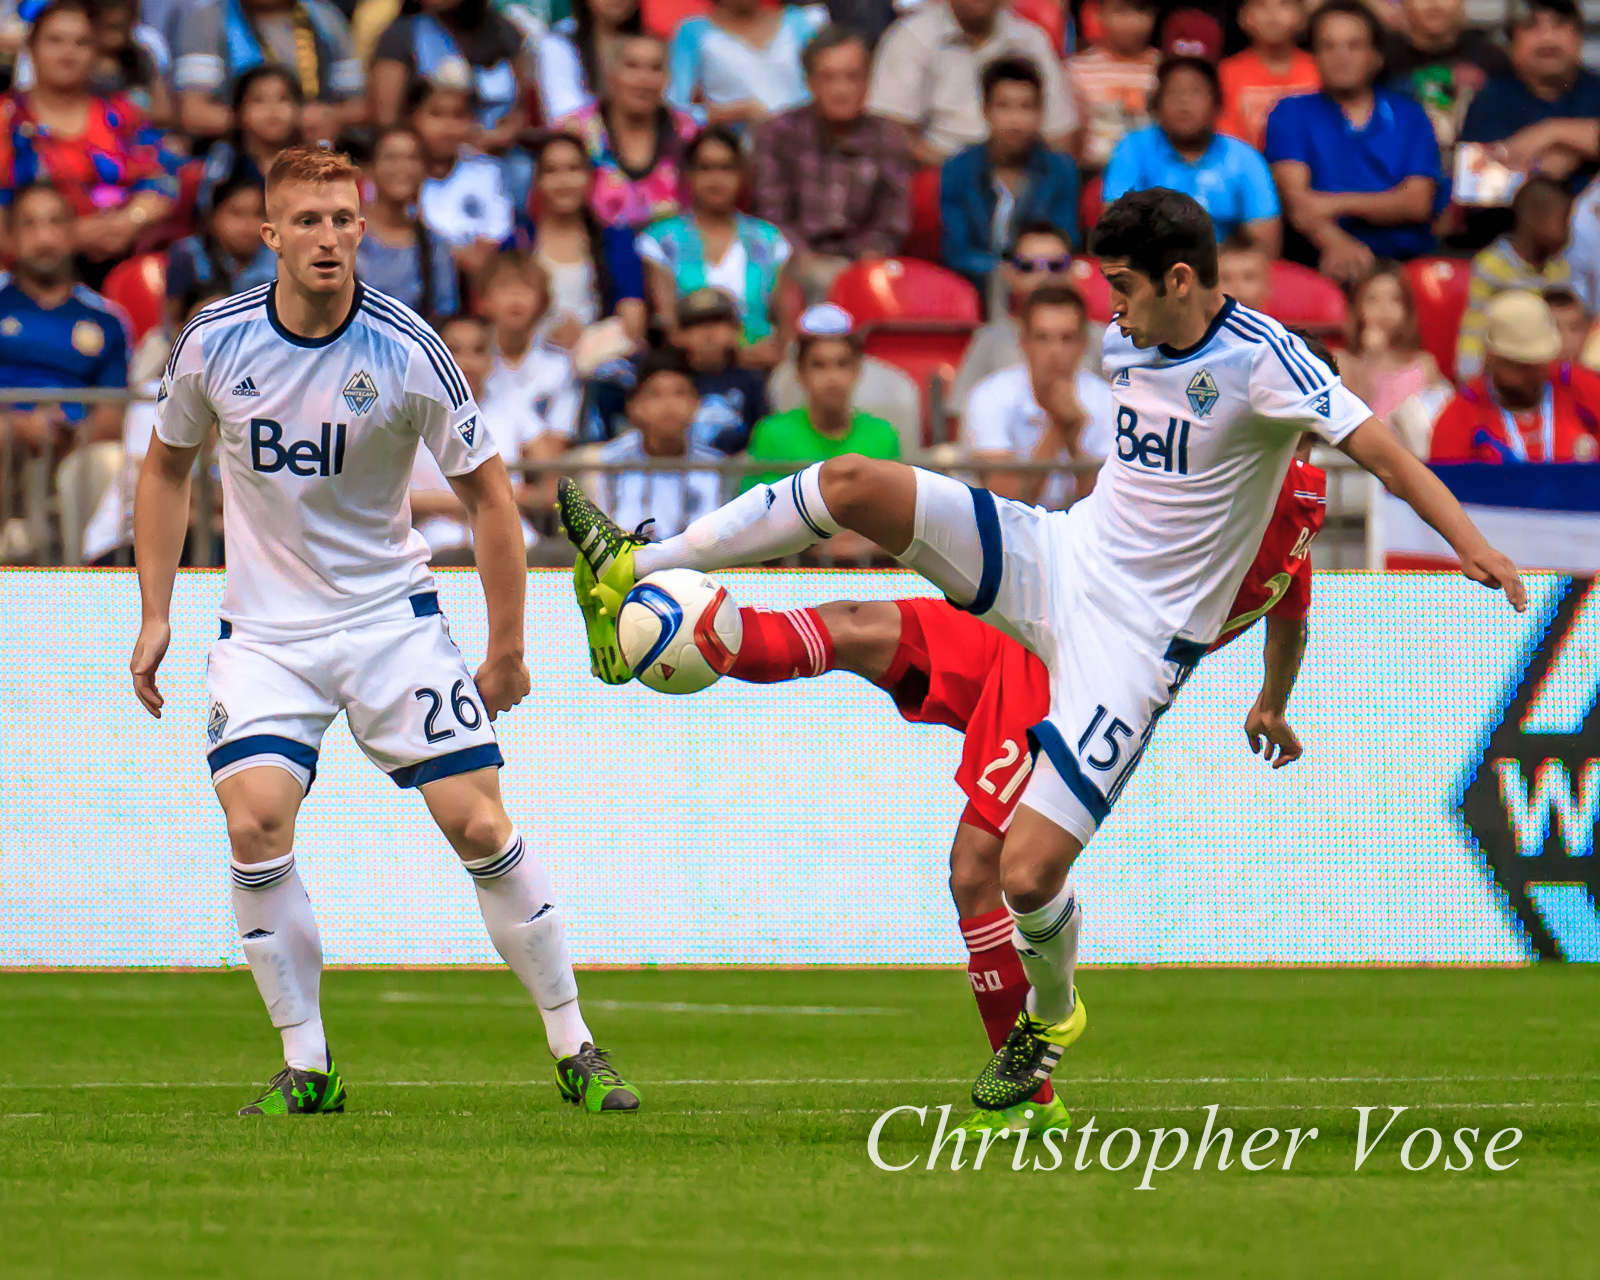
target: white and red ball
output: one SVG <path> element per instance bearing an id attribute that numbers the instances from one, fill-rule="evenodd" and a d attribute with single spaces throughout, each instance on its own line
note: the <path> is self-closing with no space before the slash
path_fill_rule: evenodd
<path id="1" fill-rule="evenodd" d="M 639 581 L 627 595 L 618 616 L 618 640 L 624 658 L 640 683 L 665 694 L 689 694 L 705 689 L 730 670 L 742 643 L 742 624 L 737 603 L 717 581 L 699 571 L 679 568 L 656 572 Z"/>

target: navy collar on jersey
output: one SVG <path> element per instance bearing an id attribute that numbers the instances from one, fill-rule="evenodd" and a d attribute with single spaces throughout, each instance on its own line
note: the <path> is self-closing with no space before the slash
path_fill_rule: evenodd
<path id="1" fill-rule="evenodd" d="M 1158 345 L 1158 350 L 1163 357 L 1169 360 L 1185 360 L 1197 354 L 1210 344 L 1226 320 L 1233 312 L 1237 305 L 1233 297 L 1224 294 L 1224 302 L 1210 323 L 1201 339 L 1193 345 L 1182 349 L 1174 348 L 1164 343 Z"/>
<path id="2" fill-rule="evenodd" d="M 269 321 L 275 332 L 286 341 L 298 347 L 314 349 L 328 346 L 338 340 L 348 329 L 360 311 L 365 291 L 361 282 L 357 278 L 348 314 L 336 329 L 321 337 L 312 338 L 297 334 L 287 329 L 281 321 L 275 304 L 276 280 L 270 286 L 266 295 L 266 310 Z"/>

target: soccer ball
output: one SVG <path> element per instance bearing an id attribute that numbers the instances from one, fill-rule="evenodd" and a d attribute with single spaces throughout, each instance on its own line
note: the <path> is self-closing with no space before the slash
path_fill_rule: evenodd
<path id="1" fill-rule="evenodd" d="M 656 572 L 639 581 L 625 598 L 618 617 L 618 640 L 624 658 L 639 681 L 651 689 L 675 696 L 704 690 L 732 668 L 742 642 L 742 624 L 737 604 L 719 583 L 699 571 L 679 568 Z"/>

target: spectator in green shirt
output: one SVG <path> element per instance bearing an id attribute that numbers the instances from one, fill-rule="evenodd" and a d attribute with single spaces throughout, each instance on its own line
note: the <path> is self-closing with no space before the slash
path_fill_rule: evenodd
<path id="1" fill-rule="evenodd" d="M 851 316 L 839 307 L 820 304 L 809 309 L 799 318 L 796 371 L 805 398 L 802 407 L 764 418 L 754 426 L 747 452 L 752 460 L 795 464 L 795 469 L 848 452 L 883 459 L 899 458 L 899 438 L 892 424 L 865 412 L 852 412 L 853 395 L 862 367 L 862 349 Z M 743 487 L 775 482 L 788 472 L 778 471 L 751 478 Z"/>

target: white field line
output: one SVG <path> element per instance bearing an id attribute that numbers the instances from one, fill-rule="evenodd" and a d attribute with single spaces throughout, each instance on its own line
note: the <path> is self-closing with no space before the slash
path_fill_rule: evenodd
<path id="1" fill-rule="evenodd" d="M 842 1016 L 859 1016 L 902 1015 L 906 1010 L 883 1007 L 742 1005 L 718 1003 L 644 1002 L 607 1000 L 583 1000 L 584 1008 L 592 1010 L 717 1015 Z M 400 991 L 385 991 L 378 996 L 382 1002 L 402 1004 L 483 1005 L 533 1009 L 532 1000 L 528 996 L 485 997 L 481 996 L 451 997 Z"/>
<path id="2" fill-rule="evenodd" d="M 1600 1079 L 1600 1073 L 1572 1073 L 1568 1074 L 1301 1077 L 1168 1077 L 1159 1078 L 1085 1077 L 1061 1078 L 1055 1082 L 1062 1087 L 1093 1085 L 1213 1085 L 1230 1084 L 1275 1085 L 1386 1084 L 1571 1082 Z M 806 1087 L 836 1085 L 898 1086 L 968 1084 L 970 1077 L 954 1078 L 864 1078 L 640 1079 L 637 1084 L 653 1087 L 704 1086 L 729 1087 Z M 0 1091 L 142 1088 L 154 1089 L 205 1088 L 251 1088 L 260 1081 L 94 1081 L 42 1083 L 0 1082 Z M 358 1082 L 362 1087 L 425 1088 L 518 1088 L 543 1086 L 549 1082 L 544 1078 L 533 1080 L 367 1080 Z"/>
<path id="3" fill-rule="evenodd" d="M 651 1116 L 761 1115 L 770 1117 L 793 1115 L 882 1115 L 885 1108 L 802 1109 L 798 1108 L 723 1108 L 701 1109 L 647 1110 L 644 1114 Z M 1448 1103 L 1410 1106 L 1410 1110 L 1420 1115 L 1435 1111 L 1540 1109 L 1549 1108 L 1600 1108 L 1600 1100 L 1582 1101 L 1527 1101 L 1496 1103 Z M 1224 1117 L 1235 1112 L 1292 1112 L 1347 1111 L 1352 1107 L 1333 1104 L 1301 1105 L 1260 1105 L 1222 1106 L 1217 1114 Z M 1181 1111 L 1206 1109 L 1201 1107 L 1157 1106 L 1125 1107 L 1079 1107 L 1075 1108 L 1078 1115 L 1088 1112 L 1091 1119 L 1102 1115 L 1160 1114 L 1171 1115 Z M 53 1113 L 29 1112 L 25 1113 L 0 1113 L 0 1120 L 46 1118 Z M 356 1119 L 371 1117 L 393 1117 L 396 1113 L 386 1110 L 369 1111 L 357 1110 L 345 1114 Z M 147 1118 L 158 1113 L 150 1112 L 112 1112 L 112 1118 Z M 570 1114 L 564 1111 L 528 1112 L 528 1119 L 543 1115 L 564 1120 Z M 472 1117 L 471 1111 L 451 1111 L 453 1116 Z M 196 1113 L 186 1112 L 182 1116 L 189 1117 Z"/>

